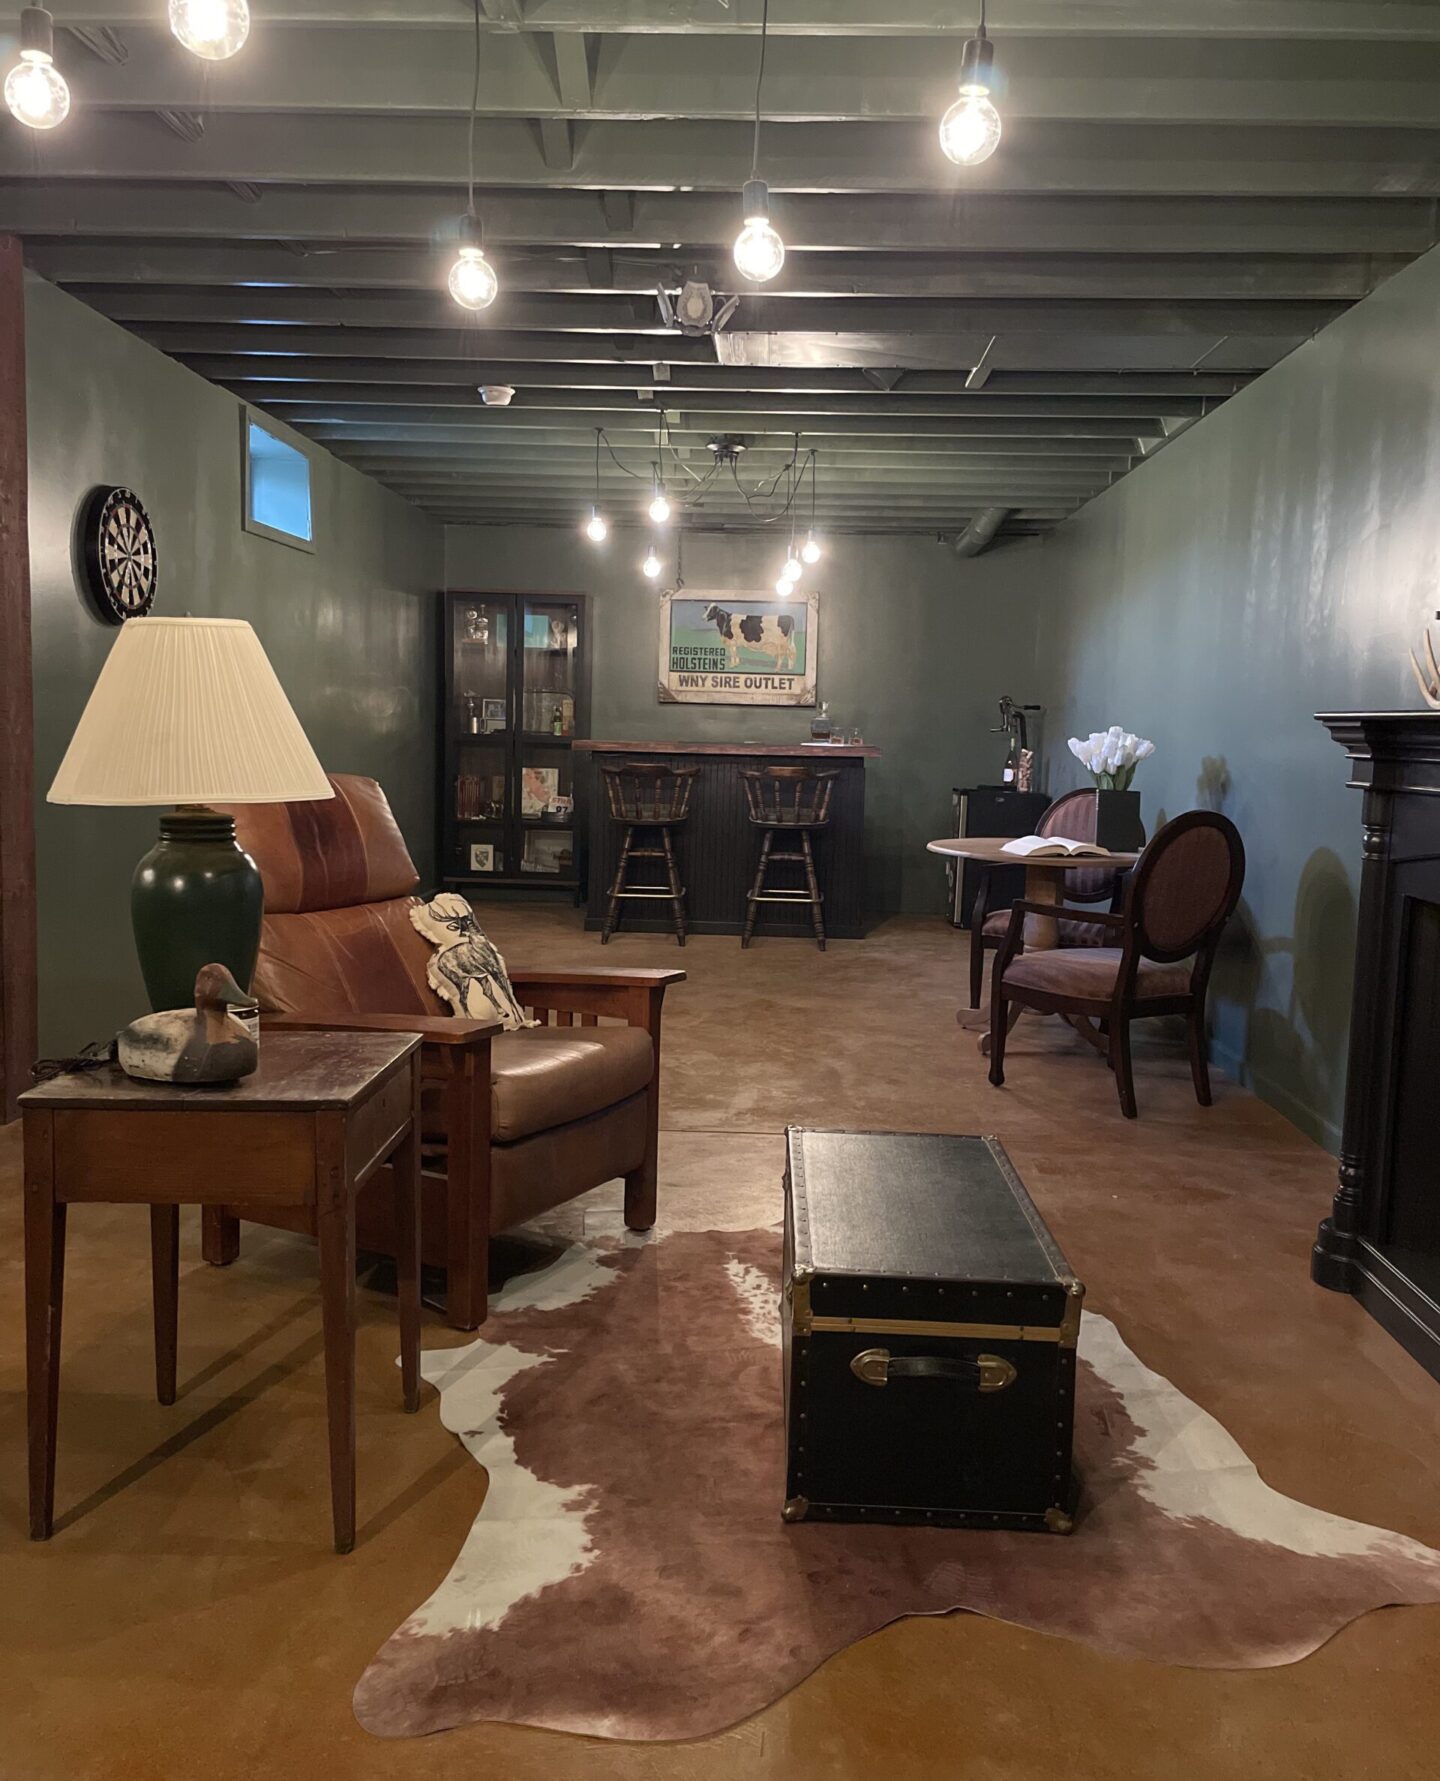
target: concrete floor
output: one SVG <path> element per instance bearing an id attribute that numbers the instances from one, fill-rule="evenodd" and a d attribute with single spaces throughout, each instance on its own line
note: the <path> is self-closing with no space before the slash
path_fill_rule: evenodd
<path id="1" fill-rule="evenodd" d="M 1116 1661 L 1062 1641 L 969 1616 L 902 1623 L 840 1655 L 793 1694 L 725 1736 L 688 1746 L 626 1746 L 490 1725 L 396 1745 L 371 1739 L 351 1718 L 349 1692 L 370 1655 L 445 1573 L 483 1497 L 484 1477 L 439 1424 L 432 1395 L 414 1420 L 400 1416 L 391 1302 L 361 1293 L 358 1540 L 347 1560 L 329 1552 L 320 1335 L 313 1254 L 302 1242 L 249 1228 L 241 1264 L 223 1273 L 198 1264 L 195 1219 L 187 1219 L 181 1290 L 181 1400 L 169 1410 L 152 1401 L 145 1215 L 98 1207 L 72 1209 L 55 1539 L 26 1544 L 18 1126 L 0 1134 L 0 1264 L 5 1276 L 0 1353 L 0 1781 L 345 1781 L 473 1775 L 516 1781 L 832 1781 L 1013 1781 L 1187 1776 L 1187 1781 L 1434 1778 L 1440 1739 L 1440 1610 L 1399 1608 L 1365 1617 L 1304 1663 L 1269 1672 L 1200 1672 Z M 1180 1047 L 1162 1033 L 1136 1047 L 1140 1121 L 1123 1122 L 1102 1063 L 1057 1023 L 1024 1022 L 1011 1041 L 1007 1089 L 991 1090 L 973 1036 L 956 1027 L 967 941 L 938 923 L 897 921 L 822 956 L 798 941 L 693 940 L 682 955 L 660 938 L 620 936 L 603 954 L 572 913 L 499 906 L 486 923 L 513 962 L 685 965 L 668 1017 L 660 1193 L 666 1223 L 736 1225 L 776 1218 L 785 1122 L 997 1133 L 1091 1294 L 1141 1356 L 1226 1423 L 1277 1489 L 1440 1546 L 1440 1389 L 1352 1304 L 1309 1285 L 1308 1245 L 1332 1194 L 1333 1162 L 1259 1101 L 1220 1080 L 1213 1110 L 1194 1105 Z M 618 1193 L 600 1189 L 589 1216 L 607 1223 Z M 458 1339 L 431 1316 L 427 1344 Z"/>

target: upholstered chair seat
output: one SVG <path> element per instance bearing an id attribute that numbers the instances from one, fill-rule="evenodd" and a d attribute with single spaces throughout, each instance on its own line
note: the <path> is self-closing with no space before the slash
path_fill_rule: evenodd
<path id="1" fill-rule="evenodd" d="M 265 921 L 253 988 L 267 1024 L 412 1030 L 425 1037 L 422 1113 L 425 1163 L 422 1233 L 424 1259 L 447 1269 L 447 1307 L 453 1324 L 472 1329 L 485 1318 L 489 1237 L 613 1178 L 624 1177 L 626 1222 L 647 1229 L 655 1215 L 661 1010 L 664 991 L 683 971 L 510 969 L 518 999 L 541 1024 L 508 1033 L 495 1022 L 454 1018 L 426 980 L 433 949 L 410 922 L 418 874 L 381 788 L 373 779 L 334 774 L 334 799 L 312 804 L 232 806 L 240 844 L 257 860 L 265 885 Z M 389 1194 L 363 1191 L 357 1212 L 361 1246 L 393 1254 Z M 237 1254 L 238 1215 L 226 1208 L 206 1219 L 206 1258 L 227 1263 Z"/>
<path id="2" fill-rule="evenodd" d="M 991 977 L 990 1082 L 1003 1086 L 1006 1038 L 1022 1008 L 1061 1016 L 1108 1059 L 1125 1117 L 1137 1117 L 1129 1037 L 1132 1020 L 1165 1015 L 1185 1016 L 1192 1080 L 1198 1101 L 1208 1107 L 1211 1097 L 1203 1022 L 1209 977 L 1224 927 L 1240 900 L 1246 860 L 1240 835 L 1230 819 L 1210 811 L 1190 811 L 1166 824 L 1146 847 L 1126 884 L 1121 910 L 1072 916 L 1100 934 L 1101 946 L 1025 950 L 1026 917 L 1051 915 L 1053 905 L 1021 900 L 1012 906 Z"/>
<path id="3" fill-rule="evenodd" d="M 988 911 L 994 867 L 983 868 L 971 919 L 970 956 L 970 1006 L 977 1009 L 981 1002 L 985 956 L 1000 949 L 1009 927 L 1009 909 Z M 1089 842 L 1096 840 L 1099 805 L 1096 790 L 1085 788 L 1063 794 L 1045 810 L 1036 825 L 1037 834 Z M 1102 864 L 1065 873 L 1062 893 L 1068 905 L 1103 906 L 1113 911 L 1118 907 L 1124 879 L 1123 873 Z M 1059 921 L 1057 945 L 1062 948 L 1103 946 L 1106 936 L 1089 921 L 1063 918 Z"/>

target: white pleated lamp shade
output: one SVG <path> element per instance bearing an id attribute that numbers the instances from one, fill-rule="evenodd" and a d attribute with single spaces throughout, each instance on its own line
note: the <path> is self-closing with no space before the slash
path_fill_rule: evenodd
<path id="1" fill-rule="evenodd" d="M 159 806 L 322 800 L 334 793 L 250 623 L 231 619 L 145 617 L 127 620 L 117 636 L 47 796 L 51 803 L 93 806 Z"/>

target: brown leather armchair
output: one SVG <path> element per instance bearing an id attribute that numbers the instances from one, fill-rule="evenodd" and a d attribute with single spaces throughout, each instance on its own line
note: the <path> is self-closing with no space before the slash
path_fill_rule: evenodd
<path id="1" fill-rule="evenodd" d="M 486 1318 L 489 1237 L 620 1175 L 625 1181 L 625 1223 L 634 1230 L 652 1226 L 656 1208 L 661 1011 L 665 987 L 684 978 L 683 970 L 509 969 L 519 1001 L 545 1024 L 516 1032 L 450 1015 L 426 982 L 432 948 L 412 927 L 408 913 L 419 876 L 380 786 L 368 778 L 334 774 L 335 799 L 316 803 L 233 806 L 239 842 L 258 862 L 265 884 L 265 919 L 254 987 L 267 1025 L 418 1031 L 424 1039 L 423 1259 L 446 1267 L 448 1314 L 456 1328 L 475 1328 Z M 260 1209 L 237 1206 L 212 1209 L 204 1218 L 204 1257 L 223 1266 L 238 1256 L 239 1221 Z M 363 1193 L 358 1208 L 359 1247 L 394 1254 L 389 1195 L 382 1190 Z"/>

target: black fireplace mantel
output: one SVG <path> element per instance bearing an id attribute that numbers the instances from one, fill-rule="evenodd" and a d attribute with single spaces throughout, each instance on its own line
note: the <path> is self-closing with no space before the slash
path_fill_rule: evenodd
<path id="1" fill-rule="evenodd" d="M 1324 1287 L 1350 1293 L 1434 1375 L 1440 1379 L 1440 1168 L 1435 1159 L 1440 1093 L 1440 711 L 1370 712 L 1316 714 L 1351 758 L 1350 784 L 1363 789 L 1362 865 L 1348 1071 L 1339 1179 L 1331 1217 L 1321 1223 L 1312 1258 L 1312 1277 Z"/>

